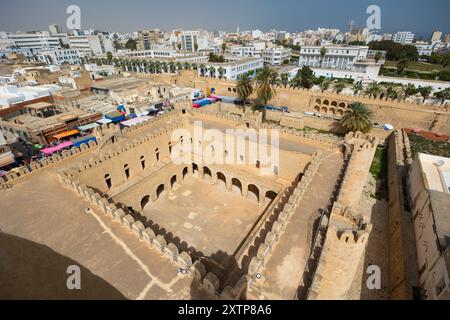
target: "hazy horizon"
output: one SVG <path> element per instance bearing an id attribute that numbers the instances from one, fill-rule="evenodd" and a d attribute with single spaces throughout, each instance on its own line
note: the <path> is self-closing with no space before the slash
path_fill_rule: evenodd
<path id="1" fill-rule="evenodd" d="M 319 28 L 337 28 L 341 30 L 348 30 L 348 21 L 355 20 L 355 26 L 364 26 L 368 15 L 365 11 L 370 4 L 380 5 L 382 17 L 381 32 L 411 31 L 419 37 L 427 37 L 435 30 L 450 33 L 450 20 L 448 16 L 450 9 L 450 0 L 430 0 L 426 2 L 417 0 L 339 0 L 322 0 L 308 1 L 286 0 L 270 1 L 258 0 L 230 0 L 219 2 L 200 0 L 187 1 L 179 0 L 167 0 L 163 2 L 136 0 L 123 1 L 115 0 L 63 0 L 59 1 L 47 0 L 32 1 L 28 0 L 17 0 L 4 3 L 0 16 L 0 31 L 13 32 L 19 31 L 48 30 L 48 24 L 58 24 L 67 32 L 65 25 L 67 17 L 66 8 L 73 3 L 81 7 L 82 23 L 81 29 L 92 29 L 123 33 L 130 33 L 141 29 L 156 28 L 169 31 L 177 28 L 234 31 L 238 27 L 242 30 L 260 29 L 264 31 L 271 29 L 284 30 L 292 32 Z"/>

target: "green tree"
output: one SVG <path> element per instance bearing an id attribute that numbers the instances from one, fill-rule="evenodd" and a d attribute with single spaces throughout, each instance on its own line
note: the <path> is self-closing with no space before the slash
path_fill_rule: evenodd
<path id="1" fill-rule="evenodd" d="M 273 73 L 276 73 L 276 71 L 272 70 L 268 67 L 264 67 L 261 71 L 257 73 L 256 78 L 256 89 L 257 97 L 264 103 L 264 107 L 271 100 L 276 96 L 276 91 L 271 83 L 271 78 L 273 78 Z M 264 121 L 266 117 L 266 111 L 263 107 L 263 117 Z"/>
<path id="2" fill-rule="evenodd" d="M 346 86 L 344 82 L 342 81 L 337 81 L 334 86 L 334 90 L 335 90 L 337 94 L 339 94 L 343 91 Z"/>
<path id="3" fill-rule="evenodd" d="M 245 113 L 246 102 L 248 98 L 252 95 L 253 91 L 253 81 L 250 76 L 249 74 L 243 74 L 243 75 L 239 77 L 236 89 L 238 94 L 239 98 L 243 100 L 243 112 Z"/>
<path id="4" fill-rule="evenodd" d="M 446 100 L 449 100 L 450 98 L 450 88 L 447 88 L 447 89 L 436 92 L 434 95 L 436 98 L 440 99 L 442 105 L 443 104 L 444 104 Z"/>
<path id="5" fill-rule="evenodd" d="M 108 64 L 111 64 L 112 60 L 113 60 L 113 56 L 111 52 L 108 51 L 107 54 L 106 52 Z"/>
<path id="6" fill-rule="evenodd" d="M 417 89 L 414 84 L 410 83 L 408 83 L 404 88 L 404 99 L 405 101 L 408 97 L 417 93 Z"/>
<path id="7" fill-rule="evenodd" d="M 372 113 L 367 106 L 361 103 L 357 102 L 352 104 L 351 104 L 344 114 L 340 120 L 340 124 L 341 124 L 343 128 L 349 132 L 355 132 L 360 131 L 358 132 L 366 133 L 370 131 L 372 127 L 371 119 L 372 117 Z"/>
<path id="8" fill-rule="evenodd" d="M 376 52 L 375 56 L 374 57 L 376 63 L 377 63 L 381 60 L 382 56 L 382 53 L 380 52 Z"/>
<path id="9" fill-rule="evenodd" d="M 423 98 L 423 103 L 425 103 L 426 99 L 430 96 L 432 91 L 432 87 L 431 86 L 427 86 L 425 87 L 421 87 L 419 90 L 419 91 Z"/>
<path id="10" fill-rule="evenodd" d="M 287 73 L 282 73 L 280 76 L 281 83 L 282 83 L 285 88 L 286 88 L 289 82 L 289 74 Z"/>
<path id="11" fill-rule="evenodd" d="M 320 64 L 322 69 L 323 65 L 324 58 L 327 52 L 327 49 L 324 47 L 323 46 L 320 50 Z"/>
<path id="12" fill-rule="evenodd" d="M 214 78 L 216 73 L 216 70 L 214 66 L 211 66 L 209 69 L 209 73 L 211 78 Z"/>
<path id="13" fill-rule="evenodd" d="M 373 97 L 376 98 L 381 91 L 381 86 L 375 81 L 374 81 L 367 87 L 366 92 L 368 95 L 369 93 L 369 98 Z"/>
<path id="14" fill-rule="evenodd" d="M 206 68 L 204 64 L 202 64 L 199 66 L 200 70 L 201 77 L 204 77 L 206 73 Z"/>
<path id="15" fill-rule="evenodd" d="M 130 39 L 126 42 L 125 47 L 125 48 L 133 51 L 136 50 L 137 46 L 137 42 L 135 40 L 131 39 Z"/>
<path id="16" fill-rule="evenodd" d="M 358 82 L 354 84 L 352 88 L 354 95 L 359 95 L 360 93 L 363 89 L 363 84 L 360 82 Z"/>
<path id="17" fill-rule="evenodd" d="M 402 75 L 408 66 L 408 59 L 404 59 L 406 58 L 399 60 L 397 63 L 397 73 L 400 75 Z"/>
<path id="18" fill-rule="evenodd" d="M 322 81 L 319 85 L 320 88 L 322 93 L 327 90 L 328 90 L 331 84 L 331 81 L 326 79 Z"/>
<path id="19" fill-rule="evenodd" d="M 219 74 L 219 78 L 222 79 L 223 75 L 224 75 L 226 70 L 224 68 L 220 67 L 219 68 L 218 70 L 217 70 Z"/>
<path id="20" fill-rule="evenodd" d="M 308 89 L 312 88 L 314 84 L 314 73 L 310 67 L 306 66 L 304 66 L 299 72 L 300 83 L 303 88 Z"/>

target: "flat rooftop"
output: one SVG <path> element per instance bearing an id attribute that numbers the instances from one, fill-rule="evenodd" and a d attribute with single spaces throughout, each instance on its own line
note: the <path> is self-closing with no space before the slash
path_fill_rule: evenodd
<path id="1" fill-rule="evenodd" d="M 420 162 L 423 174 L 425 185 L 428 190 L 432 190 L 445 193 L 450 198 L 450 158 L 443 157 L 419 153 L 418 158 Z"/>
<path id="2" fill-rule="evenodd" d="M 115 90 L 130 89 L 130 88 L 139 86 L 144 84 L 147 82 L 144 80 L 140 79 L 132 77 L 133 78 L 118 78 L 108 79 L 96 82 L 91 85 L 91 88 L 95 89 L 108 90 L 112 91 Z"/>

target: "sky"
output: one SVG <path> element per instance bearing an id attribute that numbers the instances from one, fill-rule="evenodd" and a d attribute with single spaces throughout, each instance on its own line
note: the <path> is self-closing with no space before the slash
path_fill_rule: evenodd
<path id="1" fill-rule="evenodd" d="M 147 28 L 158 28 L 168 31 L 178 28 L 189 29 L 201 28 L 211 31 L 235 31 L 239 25 L 240 30 L 260 29 L 264 31 L 274 29 L 292 32 L 321 27 L 337 28 L 348 31 L 348 22 L 353 19 L 356 25 L 364 26 L 369 15 L 366 12 L 368 5 L 375 4 L 381 7 L 381 32 L 411 31 L 422 37 L 429 37 L 433 30 L 439 30 L 450 34 L 450 0 L 296 0 L 145 0 L 2 0 L 2 8 L 0 12 L 0 30 L 9 32 L 39 30 L 48 30 L 48 25 L 55 23 L 60 25 L 66 30 L 67 6 L 74 4 L 81 8 L 81 29 L 91 29 L 128 33 Z"/>

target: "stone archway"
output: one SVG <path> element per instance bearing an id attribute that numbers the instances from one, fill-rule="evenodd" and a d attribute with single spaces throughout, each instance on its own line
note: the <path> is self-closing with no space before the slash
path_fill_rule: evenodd
<path id="1" fill-rule="evenodd" d="M 271 190 L 267 191 L 265 195 L 265 199 L 266 203 L 270 203 L 276 198 L 278 194 L 275 192 Z"/>
<path id="2" fill-rule="evenodd" d="M 199 173 L 198 165 L 194 163 L 192 165 L 192 169 L 193 175 L 198 175 Z"/>
<path id="3" fill-rule="evenodd" d="M 165 186 L 166 185 L 162 184 L 160 185 L 159 185 L 156 191 L 156 198 L 159 199 L 161 195 L 165 192 Z"/>
<path id="4" fill-rule="evenodd" d="M 316 112 L 320 112 L 320 106 L 316 105 L 314 108 L 314 109 Z"/>
<path id="5" fill-rule="evenodd" d="M 177 176 L 176 175 L 172 176 L 172 177 L 170 181 L 171 188 L 172 188 L 176 185 L 177 181 Z"/>
<path id="6" fill-rule="evenodd" d="M 151 196 L 147 195 L 145 196 L 141 199 L 140 206 L 141 204 L 141 209 L 144 210 L 146 206 L 147 206 L 150 201 L 150 197 Z"/>
<path id="7" fill-rule="evenodd" d="M 248 191 L 247 198 L 251 200 L 253 200 L 259 203 L 259 197 L 260 193 L 259 189 L 256 185 L 252 184 L 249 184 L 248 187 Z"/>
<path id="8" fill-rule="evenodd" d="M 217 175 L 217 182 L 219 187 L 224 191 L 228 190 L 227 189 L 226 182 L 226 177 L 222 172 L 218 172 Z"/>
<path id="9" fill-rule="evenodd" d="M 328 112 L 328 108 L 324 107 L 321 108 L 321 113 L 326 114 Z"/>
<path id="10" fill-rule="evenodd" d="M 232 181 L 232 191 L 238 193 L 242 196 L 243 189 L 242 188 L 242 184 L 240 180 L 236 178 L 233 178 Z"/>
<path id="11" fill-rule="evenodd" d="M 203 169 L 204 175 L 204 179 L 208 181 L 212 181 L 212 174 L 211 170 L 207 167 L 205 166 Z"/>
<path id="12" fill-rule="evenodd" d="M 189 170 L 188 167 L 185 167 L 183 170 L 182 175 L 183 179 L 185 179 L 188 174 Z"/>

